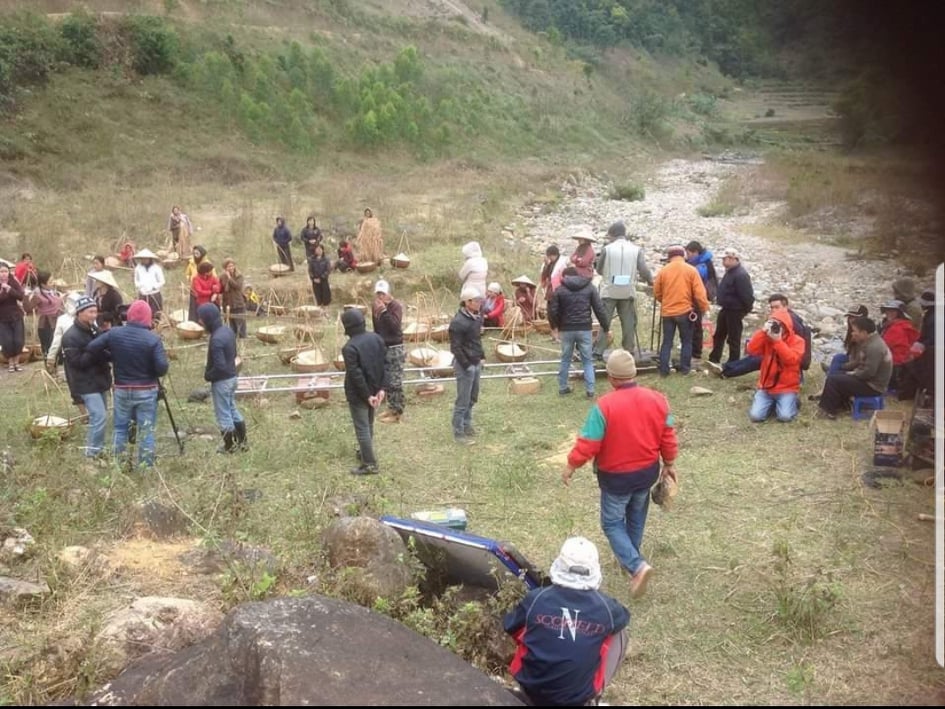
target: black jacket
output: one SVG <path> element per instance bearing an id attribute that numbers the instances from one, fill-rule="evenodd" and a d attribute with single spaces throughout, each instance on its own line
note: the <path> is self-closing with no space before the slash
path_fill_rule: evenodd
<path id="1" fill-rule="evenodd" d="M 96 294 L 95 298 L 98 308 L 100 325 L 103 321 L 102 315 L 110 314 L 113 325 L 121 325 L 119 318 L 119 309 L 123 304 L 123 300 L 121 294 L 113 288 L 109 287 L 103 294 Z"/>
<path id="2" fill-rule="evenodd" d="M 484 359 L 484 353 L 481 341 L 481 330 L 482 322 L 480 317 L 472 314 L 462 306 L 449 325 L 450 350 L 454 357 L 455 363 L 464 369 L 477 365 Z"/>
<path id="3" fill-rule="evenodd" d="M 548 319 L 552 326 L 563 331 L 592 331 L 592 315 L 592 309 L 604 331 L 609 329 L 609 319 L 604 309 L 597 289 L 593 286 L 590 278 L 577 275 L 567 275 L 562 281 L 562 286 L 555 290 L 548 306 Z"/>
<path id="4" fill-rule="evenodd" d="M 237 376 L 236 363 L 237 350 L 236 345 L 236 336 L 232 329 L 224 326 L 220 312 L 215 304 L 208 303 L 200 306 L 197 311 L 198 318 L 203 324 L 205 329 L 210 333 L 204 377 L 205 381 L 212 382 L 227 380 Z"/>
<path id="5" fill-rule="evenodd" d="M 64 334 L 62 340 L 62 349 L 67 382 L 73 399 L 85 394 L 102 393 L 110 390 L 112 383 L 111 368 L 109 362 L 87 352 L 87 346 L 98 334 L 77 321 Z"/>
<path id="6" fill-rule="evenodd" d="M 331 261 L 325 256 L 321 258 L 317 259 L 310 257 L 308 259 L 308 270 L 310 279 L 320 278 L 323 279 L 328 277 L 331 271 L 332 265 Z"/>
<path id="7" fill-rule="evenodd" d="M 754 303 L 754 297 L 753 288 L 750 276 L 740 263 L 732 268 L 726 270 L 718 286 L 716 301 L 720 308 L 733 311 L 740 312 L 744 315 L 751 311 Z"/>
<path id="8" fill-rule="evenodd" d="M 313 229 L 311 229 L 306 225 L 302 230 L 300 234 L 300 240 L 304 243 L 306 257 L 311 259 L 314 255 L 315 247 L 322 242 L 323 237 L 321 231 L 317 226 Z"/>
<path id="9" fill-rule="evenodd" d="M 382 338 L 375 333 L 366 331 L 364 316 L 359 310 L 352 309 L 344 312 L 342 316 L 342 322 L 349 339 L 342 349 L 342 354 L 345 364 L 345 395 L 349 402 L 367 404 L 369 398 L 388 386 L 385 367 L 386 347 Z"/>

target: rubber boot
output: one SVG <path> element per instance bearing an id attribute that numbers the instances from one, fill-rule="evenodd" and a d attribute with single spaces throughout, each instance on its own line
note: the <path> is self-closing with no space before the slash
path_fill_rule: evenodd
<path id="1" fill-rule="evenodd" d="M 235 422 L 234 440 L 239 450 L 248 450 L 248 445 L 246 433 L 246 426 L 245 421 Z"/>
<path id="2" fill-rule="evenodd" d="M 217 453 L 232 453 L 235 451 L 234 436 L 234 431 L 226 431 L 221 433 L 223 438 L 223 444 L 217 448 Z"/>

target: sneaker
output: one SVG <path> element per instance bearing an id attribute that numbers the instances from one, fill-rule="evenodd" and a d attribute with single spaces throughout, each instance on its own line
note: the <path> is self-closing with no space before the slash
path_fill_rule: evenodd
<path id="1" fill-rule="evenodd" d="M 559 396 L 566 396 L 571 394 L 573 390 L 571 390 L 573 389 L 569 387 L 562 390 L 559 390 Z"/>
<path id="2" fill-rule="evenodd" d="M 591 391 L 586 391 L 586 398 L 588 399 L 592 399 L 596 396 L 595 392 Z"/>
<path id="3" fill-rule="evenodd" d="M 468 446 L 475 445 L 476 441 L 472 438 L 467 435 L 458 435 L 454 437 L 454 441 L 458 444 Z"/>
<path id="4" fill-rule="evenodd" d="M 647 563 L 643 562 L 636 573 L 631 577 L 630 584 L 630 594 L 632 598 L 637 598 L 641 596 L 645 593 L 648 580 L 654 569 Z"/>
<path id="5" fill-rule="evenodd" d="M 357 467 L 350 470 L 351 475 L 361 476 L 378 474 L 379 472 L 377 465 L 371 464 L 363 464 L 363 463 Z"/>
<path id="6" fill-rule="evenodd" d="M 712 360 L 708 360 L 703 363 L 708 367 L 707 371 L 711 374 L 720 378 L 724 377 L 723 376 L 723 369 L 722 365 L 716 362 L 710 361 Z"/>
<path id="7" fill-rule="evenodd" d="M 467 437 L 474 437 L 478 435 L 478 430 L 472 427 L 468 427 L 470 428 L 465 429 L 464 434 Z"/>

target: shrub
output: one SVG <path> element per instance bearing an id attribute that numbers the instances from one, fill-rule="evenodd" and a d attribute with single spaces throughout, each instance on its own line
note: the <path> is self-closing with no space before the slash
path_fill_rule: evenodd
<path id="1" fill-rule="evenodd" d="M 61 39 L 44 17 L 32 14 L 19 14 L 0 19 L 0 93 L 0 102 L 9 106 L 13 101 L 15 89 L 26 85 L 45 82 L 61 54 Z"/>
<path id="2" fill-rule="evenodd" d="M 75 66 L 87 68 L 97 68 L 102 62 L 102 44 L 98 36 L 95 19 L 85 11 L 71 13 L 61 24 L 60 31 L 63 41 L 63 58 L 69 63 Z"/>
<path id="3" fill-rule="evenodd" d="M 615 185 L 610 191 L 609 198 L 613 200 L 632 201 L 641 201 L 645 199 L 645 186 L 633 183 Z"/>
<path id="4" fill-rule="evenodd" d="M 176 65 L 180 46 L 178 35 L 162 18 L 151 16 L 133 16 L 127 20 L 133 46 L 133 68 L 140 75 L 162 74 L 171 72 Z"/>

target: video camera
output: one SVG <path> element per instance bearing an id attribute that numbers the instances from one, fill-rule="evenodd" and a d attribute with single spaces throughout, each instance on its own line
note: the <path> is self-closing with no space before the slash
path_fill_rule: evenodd
<path id="1" fill-rule="evenodd" d="M 782 330 L 782 323 L 776 319 L 770 319 L 765 322 L 763 329 L 767 333 L 775 335 L 781 334 Z"/>

